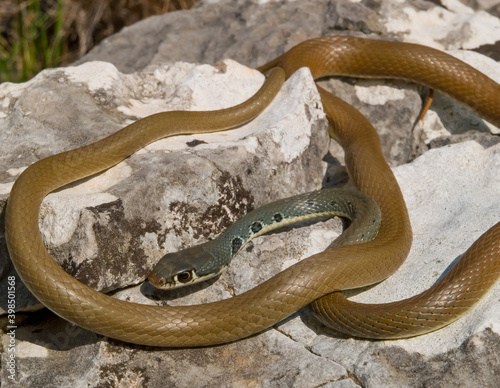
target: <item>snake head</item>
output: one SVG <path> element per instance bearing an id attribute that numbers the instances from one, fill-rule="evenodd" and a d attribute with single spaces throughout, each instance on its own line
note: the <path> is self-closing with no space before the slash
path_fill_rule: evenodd
<path id="1" fill-rule="evenodd" d="M 182 287 L 209 279 L 219 274 L 221 270 L 216 268 L 207 272 L 206 267 L 207 262 L 210 262 L 212 258 L 209 252 L 203 249 L 203 244 L 177 252 L 169 253 L 162 257 L 148 276 L 149 282 L 158 289 L 170 289 Z"/>

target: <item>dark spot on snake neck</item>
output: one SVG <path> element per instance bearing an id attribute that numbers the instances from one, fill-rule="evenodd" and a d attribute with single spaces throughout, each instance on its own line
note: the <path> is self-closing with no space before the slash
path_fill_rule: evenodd
<path id="1" fill-rule="evenodd" d="M 232 241 L 232 251 L 231 251 L 234 256 L 239 250 L 243 244 L 243 242 L 241 238 L 239 237 L 235 237 Z"/>
<path id="2" fill-rule="evenodd" d="M 306 202 L 306 205 L 309 207 L 313 207 L 315 203 L 316 202 L 312 199 L 308 199 Z"/>
<path id="3" fill-rule="evenodd" d="M 250 227 L 251 232 L 256 233 L 257 233 L 261 230 L 263 226 L 261 222 L 257 221 L 255 222 L 253 222 Z"/>
<path id="4" fill-rule="evenodd" d="M 283 218 L 282 214 L 278 213 L 277 213 L 273 215 L 273 220 L 276 222 L 280 222 L 284 219 Z"/>
<path id="5" fill-rule="evenodd" d="M 190 141 L 185 144 L 190 147 L 195 147 L 201 144 L 208 144 L 205 141 L 201 140 L 199 140 L 195 139 L 195 140 Z"/>

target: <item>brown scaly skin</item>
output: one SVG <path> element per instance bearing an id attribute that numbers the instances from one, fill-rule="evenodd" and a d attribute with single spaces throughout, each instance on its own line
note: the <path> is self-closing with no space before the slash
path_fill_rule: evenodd
<path id="1" fill-rule="evenodd" d="M 325 110 L 331 123 L 331 134 L 343 147 L 346 153 L 346 165 L 357 187 L 374 198 L 382 210 L 382 224 L 377 238 L 365 244 L 334 247 L 300 262 L 253 289 L 233 298 L 204 305 L 173 307 L 147 306 L 120 301 L 94 291 L 65 273 L 52 259 L 44 247 L 38 228 L 39 204 L 49 192 L 65 184 L 110 167 L 150 142 L 163 137 L 184 133 L 199 133 L 217 130 L 218 113 L 194 115 L 188 112 L 163 113 L 140 120 L 114 135 L 83 148 L 50 157 L 34 164 L 23 173 L 13 187 L 6 214 L 7 244 L 15 267 L 25 284 L 42 303 L 62 317 L 87 329 L 128 342 L 155 346 L 176 347 L 199 346 L 229 342 L 257 333 L 285 318 L 302 307 L 315 301 L 313 308 L 324 320 L 337 319 L 345 324 L 340 329 L 354 335 L 378 338 L 406 337 L 434 330 L 451 322 L 466 310 L 497 281 L 500 271 L 500 222 L 477 240 L 454 270 L 432 289 L 407 301 L 398 302 L 396 310 L 390 305 L 377 315 L 379 309 L 356 305 L 349 311 L 350 304 L 336 291 L 355 288 L 379 282 L 393 273 L 406 258 L 411 242 L 411 230 L 405 204 L 396 181 L 382 154 L 378 137 L 371 125 L 351 107 L 319 88 Z M 471 67 L 441 52 L 421 46 L 348 37 L 325 37 L 304 42 L 259 70 L 264 71 L 277 66 L 283 68 L 288 78 L 298 67 L 309 66 L 315 78 L 327 75 L 344 75 L 409 79 L 442 91 L 465 104 L 496 125 L 500 125 L 500 86 Z M 417 314 L 424 314 L 413 328 L 411 322 Z M 247 101 L 250 107 L 262 97 Z M 247 121 L 249 117 L 240 120 L 235 112 L 234 121 Z M 451 285 L 456 281 L 461 293 Z M 398 319 L 405 322 L 401 331 Z M 188 129 L 183 132 L 178 129 L 187 125 Z M 267 85 L 263 93 L 269 97 Z M 160 123 L 171 123 L 168 128 Z"/>

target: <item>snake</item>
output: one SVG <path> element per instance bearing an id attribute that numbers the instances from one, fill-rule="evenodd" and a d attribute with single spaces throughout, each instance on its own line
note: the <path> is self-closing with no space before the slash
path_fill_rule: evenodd
<path id="1" fill-rule="evenodd" d="M 43 243 L 38 226 L 40 204 L 48 193 L 66 184 L 109 168 L 156 139 L 186 133 L 212 132 L 224 129 L 229 122 L 245 122 L 256 116 L 273 97 L 283 82 L 301 67 L 308 67 L 315 79 L 328 76 L 339 76 L 408 79 L 444 93 L 460 102 L 493 124 L 500 126 L 500 85 L 472 67 L 441 51 L 415 44 L 342 36 L 326 36 L 302 42 L 258 69 L 268 75 L 262 89 L 245 103 L 225 111 L 203 112 L 164 112 L 138 120 L 114 134 L 83 147 L 48 157 L 29 166 L 17 179 L 12 188 L 6 209 L 6 240 L 10 256 L 17 272 L 26 286 L 40 302 L 61 317 L 88 330 L 129 343 L 168 347 L 189 347 L 221 344 L 241 339 L 268 329 L 308 304 L 322 322 L 352 336 L 385 339 L 410 337 L 436 330 L 464 315 L 497 281 L 500 273 L 500 223 L 494 225 L 475 241 L 452 269 L 428 290 L 409 299 L 386 304 L 368 306 L 348 301 L 342 292 L 379 283 L 397 270 L 408 254 L 413 238 L 407 209 L 400 189 L 390 167 L 383 156 L 379 137 L 370 122 L 354 108 L 321 87 L 317 87 L 329 125 L 329 134 L 344 148 L 346 169 L 357 189 L 373 198 L 381 211 L 381 222 L 376 238 L 364 243 L 332 247 L 298 262 L 252 289 L 230 298 L 206 304 L 186 306 L 152 306 L 118 300 L 97 291 L 76 280 L 54 262 Z"/>
<path id="2" fill-rule="evenodd" d="M 331 244 L 338 245 L 358 244 L 374 239 L 378 233 L 381 221 L 381 215 L 377 203 L 369 196 L 355 189 L 330 188 L 297 195 L 266 204 L 250 212 L 229 227 L 215 239 L 180 251 L 169 253 L 162 257 L 148 276 L 148 281 L 158 289 L 170 289 L 183 287 L 210 279 L 222 273 L 230 264 L 233 258 L 242 249 L 245 244 L 262 235 L 289 225 L 314 219 L 334 216 L 342 218 L 349 223 L 347 229 Z"/>

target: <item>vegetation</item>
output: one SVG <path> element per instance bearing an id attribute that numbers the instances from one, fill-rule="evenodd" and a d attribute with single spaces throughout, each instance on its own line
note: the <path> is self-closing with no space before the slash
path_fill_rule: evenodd
<path id="1" fill-rule="evenodd" d="M 62 66 L 70 63 L 89 51 L 92 47 L 106 37 L 118 31 L 125 26 L 132 24 L 146 17 L 180 9 L 187 9 L 193 6 L 196 0 L 60 0 L 0 0 L 0 81 L 21 82 L 31 78 L 44 68 Z"/>

